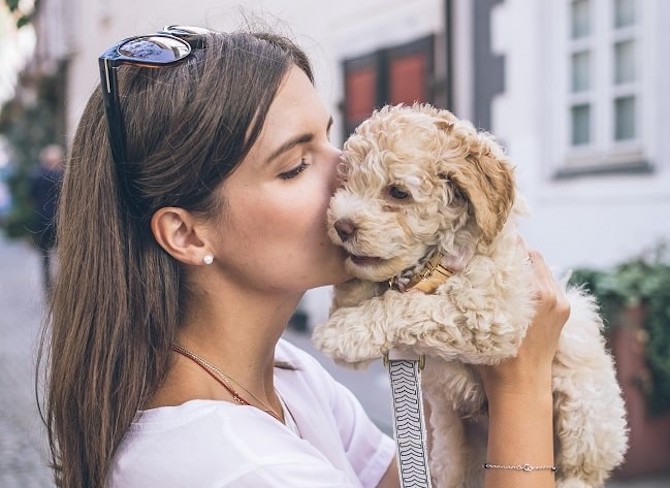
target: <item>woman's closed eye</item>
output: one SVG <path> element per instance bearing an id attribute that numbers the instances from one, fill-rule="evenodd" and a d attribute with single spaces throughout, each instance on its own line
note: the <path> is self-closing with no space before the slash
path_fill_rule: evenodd
<path id="1" fill-rule="evenodd" d="M 279 177 L 284 180 L 289 180 L 294 178 L 300 175 L 310 164 L 303 158 L 297 166 L 287 171 L 280 174 Z"/>

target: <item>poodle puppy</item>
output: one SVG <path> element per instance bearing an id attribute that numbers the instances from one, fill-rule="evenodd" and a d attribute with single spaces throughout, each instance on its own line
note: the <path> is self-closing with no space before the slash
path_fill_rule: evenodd
<path id="1" fill-rule="evenodd" d="M 362 124 L 345 144 L 341 170 L 343 185 L 332 198 L 328 214 L 329 236 L 349 254 L 345 264 L 355 279 L 336 287 L 329 320 L 315 329 L 312 339 L 318 348 L 342 364 L 363 365 L 395 348 L 427 355 L 423 376 L 424 398 L 430 406 L 430 464 L 436 487 L 482 487 L 487 427 L 486 400 L 475 365 L 494 364 L 515 355 L 533 317 L 533 272 L 520 243 L 515 219 L 526 210 L 516 189 L 512 165 L 494 139 L 447 111 L 419 104 L 383 107 Z M 602 486 L 610 471 L 621 463 L 628 444 L 625 410 L 612 359 L 606 349 L 601 332 L 602 323 L 595 300 L 579 288 L 566 289 L 572 313 L 562 332 L 552 374 L 556 444 L 557 487 L 581 488 Z M 519 459 L 518 464 L 546 461 Z"/>

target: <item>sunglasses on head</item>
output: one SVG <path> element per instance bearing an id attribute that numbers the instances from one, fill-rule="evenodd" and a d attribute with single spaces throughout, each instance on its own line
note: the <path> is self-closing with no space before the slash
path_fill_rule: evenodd
<path id="1" fill-rule="evenodd" d="M 212 31 L 204 28 L 174 25 L 169 25 L 156 34 L 130 37 L 119 42 L 105 51 L 99 58 L 99 63 L 101 86 L 107 121 L 109 137 L 113 159 L 117 165 L 127 161 L 125 128 L 120 109 L 116 68 L 125 65 L 131 65 L 148 68 L 158 68 L 175 65 L 185 60 L 192 54 L 193 49 L 203 48 L 203 37 Z"/>

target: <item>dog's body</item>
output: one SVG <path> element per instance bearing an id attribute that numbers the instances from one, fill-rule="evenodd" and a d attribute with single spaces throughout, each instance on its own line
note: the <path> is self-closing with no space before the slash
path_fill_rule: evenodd
<path id="1" fill-rule="evenodd" d="M 431 406 L 431 469 L 437 488 L 482 487 L 487 421 L 484 394 L 474 364 L 494 364 L 515 355 L 534 314 L 533 274 L 519 240 L 514 217 L 524 209 L 516 194 L 512 166 L 494 140 L 448 112 L 423 105 L 386 107 L 362 124 L 344 146 L 344 185 L 332 199 L 329 214 L 330 237 L 350 254 L 346 264 L 356 279 L 336 287 L 329 321 L 314 330 L 315 345 L 339 362 L 357 365 L 378 358 L 394 347 L 428 355 L 423 381 L 425 399 Z M 602 323 L 594 299 L 579 289 L 568 289 L 571 313 L 561 337 L 553 368 L 557 478 L 559 488 L 600 487 L 611 470 L 622 462 L 627 443 L 625 412 L 611 357 L 606 351 L 601 332 Z M 455 274 L 445 281 L 432 283 L 429 294 L 416 291 L 402 292 L 435 253 L 440 253 L 441 263 Z M 546 461 L 519 459 L 518 463 Z"/>

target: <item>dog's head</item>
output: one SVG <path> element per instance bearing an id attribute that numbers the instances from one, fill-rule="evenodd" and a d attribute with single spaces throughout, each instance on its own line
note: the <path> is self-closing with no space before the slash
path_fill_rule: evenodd
<path id="1" fill-rule="evenodd" d="M 330 238 L 350 254 L 346 264 L 352 274 L 362 279 L 381 281 L 391 278 L 406 270 L 420 265 L 431 251 L 437 249 L 447 255 L 453 269 L 460 270 L 470 261 L 480 243 L 490 244 L 506 221 L 514 202 L 515 188 L 512 167 L 498 144 L 487 134 L 477 132 L 470 123 L 458 119 L 449 112 L 426 105 L 400 106 L 382 108 L 360 125 L 345 144 L 341 169 L 343 185 L 332 198 L 328 214 Z"/>

